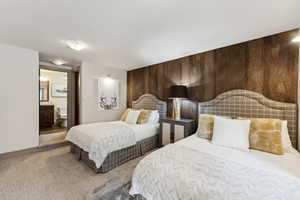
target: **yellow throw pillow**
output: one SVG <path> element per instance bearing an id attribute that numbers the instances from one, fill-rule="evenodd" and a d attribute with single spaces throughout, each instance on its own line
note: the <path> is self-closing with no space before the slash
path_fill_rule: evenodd
<path id="1" fill-rule="evenodd" d="M 200 114 L 199 116 L 198 123 L 197 135 L 202 138 L 206 139 L 211 140 L 213 135 L 214 119 L 217 115 L 204 114 Z M 231 119 L 231 117 L 225 116 L 217 116 L 227 119 Z"/>
<path id="2" fill-rule="evenodd" d="M 197 134 L 199 137 L 210 140 L 212 139 L 214 123 L 214 115 L 199 115 L 198 123 L 198 127 Z"/>
<path id="3" fill-rule="evenodd" d="M 127 108 L 122 115 L 120 119 L 121 121 L 125 121 L 128 114 L 130 110 L 133 110 L 129 108 Z"/>
<path id="4" fill-rule="evenodd" d="M 279 155 L 283 155 L 284 152 L 283 149 L 281 137 L 282 124 L 282 120 L 277 119 L 257 118 L 250 118 L 251 121 L 249 138 L 250 148 Z M 239 118 L 242 119 L 247 119 L 245 118 Z"/>
<path id="5" fill-rule="evenodd" d="M 148 122 L 150 116 L 152 111 L 150 110 L 141 110 L 141 111 L 138 118 L 137 123 L 138 124 L 143 124 Z"/>

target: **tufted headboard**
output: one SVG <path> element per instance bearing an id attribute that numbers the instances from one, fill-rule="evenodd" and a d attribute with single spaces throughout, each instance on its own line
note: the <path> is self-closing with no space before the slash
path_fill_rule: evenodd
<path id="1" fill-rule="evenodd" d="M 298 149 L 297 145 L 298 141 L 297 116 L 297 104 L 279 102 L 271 100 L 267 98 L 260 94 L 251 91 L 243 90 L 232 90 L 219 95 L 214 99 L 207 102 L 203 102 L 199 103 L 199 113 L 206 114 L 211 114 L 235 117 L 233 118 L 240 117 L 263 118 L 273 118 L 280 119 L 288 121 L 288 128 L 291 141 L 294 148 Z"/>
<path id="2" fill-rule="evenodd" d="M 138 100 L 132 102 L 132 108 L 135 109 L 142 109 L 155 110 L 159 110 L 160 116 L 165 116 L 167 112 L 167 103 L 163 101 L 158 99 L 157 97 L 151 94 L 145 94 L 141 96 L 137 99 Z"/>

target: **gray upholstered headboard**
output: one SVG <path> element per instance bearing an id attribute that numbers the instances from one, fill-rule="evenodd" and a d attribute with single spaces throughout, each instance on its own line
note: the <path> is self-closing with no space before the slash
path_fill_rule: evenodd
<path id="1" fill-rule="evenodd" d="M 132 102 L 132 108 L 135 109 L 142 109 L 155 110 L 159 110 L 160 116 L 165 116 L 167 112 L 167 103 L 163 101 L 158 99 L 157 97 L 151 94 L 145 94 L 141 96 L 137 99 L 138 100 Z"/>
<path id="2" fill-rule="evenodd" d="M 199 113 L 208 114 L 212 114 L 225 116 L 238 117 L 266 118 L 275 118 L 289 121 L 288 122 L 288 128 L 290 137 L 294 148 L 298 149 L 297 143 L 298 143 L 297 115 L 297 105 L 295 104 L 279 102 L 271 100 L 267 98 L 260 94 L 251 91 L 243 90 L 233 90 L 219 95 L 214 99 L 210 101 L 206 102 L 199 103 Z"/>

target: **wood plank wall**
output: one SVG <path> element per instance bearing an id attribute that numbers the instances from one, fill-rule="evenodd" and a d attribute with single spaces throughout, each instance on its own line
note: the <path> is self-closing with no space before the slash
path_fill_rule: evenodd
<path id="1" fill-rule="evenodd" d="M 210 100 L 223 92 L 235 89 L 246 89 L 260 93 L 269 98 L 274 100 L 286 102 L 297 103 L 298 67 L 299 45 L 290 41 L 300 32 L 297 30 L 290 31 L 246 42 L 214 50 L 146 67 L 127 72 L 128 90 L 127 97 L 128 107 L 131 107 L 131 103 L 144 93 L 151 93 L 163 100 L 168 100 L 170 85 L 183 84 L 188 86 L 188 94 L 191 101 L 183 101 L 182 116 L 186 118 L 197 118 L 197 102 Z"/>

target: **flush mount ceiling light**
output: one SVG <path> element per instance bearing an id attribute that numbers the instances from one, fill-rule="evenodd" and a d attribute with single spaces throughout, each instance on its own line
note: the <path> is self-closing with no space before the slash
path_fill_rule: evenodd
<path id="1" fill-rule="evenodd" d="M 65 60 L 61 59 L 55 59 L 51 60 L 52 63 L 56 65 L 63 65 L 67 63 Z"/>
<path id="2" fill-rule="evenodd" d="M 291 41 L 294 42 L 297 43 L 295 42 L 300 42 L 300 35 L 297 36 Z"/>
<path id="3" fill-rule="evenodd" d="M 77 40 L 68 40 L 64 42 L 66 43 L 66 45 L 70 48 L 77 51 L 80 51 L 86 48 L 87 48 L 87 44 L 81 41 Z"/>

